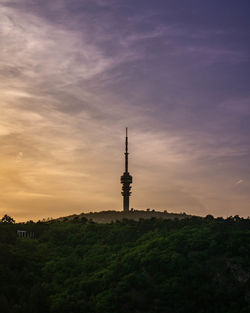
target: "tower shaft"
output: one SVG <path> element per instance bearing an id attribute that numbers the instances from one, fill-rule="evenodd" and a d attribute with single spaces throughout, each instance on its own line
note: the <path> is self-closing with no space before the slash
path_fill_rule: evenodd
<path id="1" fill-rule="evenodd" d="M 125 148 L 125 171 L 121 177 L 122 190 L 123 202 L 123 211 L 129 211 L 129 198 L 131 194 L 131 188 L 130 184 L 132 183 L 132 176 L 129 174 L 128 169 L 128 138 L 127 127 L 126 129 Z"/>
<path id="2" fill-rule="evenodd" d="M 127 174 L 128 170 L 128 138 L 127 133 L 127 129 L 126 127 L 126 132 L 125 147 L 125 171 Z"/>

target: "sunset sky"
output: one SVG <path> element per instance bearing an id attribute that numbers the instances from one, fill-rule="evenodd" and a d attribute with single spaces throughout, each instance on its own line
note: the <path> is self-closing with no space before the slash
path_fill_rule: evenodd
<path id="1" fill-rule="evenodd" d="M 250 215 L 250 0 L 218 0 L 42 0 L 0 0 L 0 148 L 0 217 L 7 213 L 18 221 L 64 216 L 75 213 L 104 210 L 122 210 L 120 177 L 124 169 L 124 143 L 125 127 L 129 127 L 130 172 L 133 177 L 131 206 L 137 209 L 149 208 L 202 215 L 226 216 L 238 214 L 245 217 Z"/>

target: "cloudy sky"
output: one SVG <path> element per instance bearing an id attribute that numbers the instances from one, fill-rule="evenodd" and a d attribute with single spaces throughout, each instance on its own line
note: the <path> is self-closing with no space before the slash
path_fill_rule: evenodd
<path id="1" fill-rule="evenodd" d="M 132 189 L 131 206 L 137 209 L 153 208 L 175 212 L 185 212 L 200 215 L 212 214 L 216 216 L 250 215 L 250 48 L 250 4 L 248 0 L 188 0 L 19 0 L 0 0 L 0 189 L 0 215 L 7 213 L 19 221 L 47 217 L 55 217 L 90 211 L 122 208 L 120 177 L 123 171 L 123 157 L 125 127 L 129 127 L 130 171 L 134 179 Z"/>

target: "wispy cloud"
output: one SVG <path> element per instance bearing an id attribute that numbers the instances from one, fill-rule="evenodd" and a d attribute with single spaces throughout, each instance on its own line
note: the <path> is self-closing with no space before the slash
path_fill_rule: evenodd
<path id="1" fill-rule="evenodd" d="M 241 184 L 245 181 L 241 179 L 239 180 L 234 184 L 237 185 Z"/>
<path id="2" fill-rule="evenodd" d="M 200 215 L 209 207 L 220 205 L 224 209 L 228 204 L 239 201 L 244 215 L 247 205 L 235 195 L 228 196 L 228 190 L 245 171 L 249 157 L 248 138 L 243 132 L 235 116 L 243 119 L 248 110 L 249 94 L 228 96 L 234 89 L 220 85 L 222 81 L 216 65 L 234 66 L 247 63 L 247 53 L 244 49 L 232 47 L 218 42 L 218 37 L 226 36 L 227 32 L 217 32 L 213 29 L 191 31 L 180 23 L 159 18 L 160 13 L 153 10 L 139 10 L 123 2 L 103 0 L 90 1 L 41 1 L 21 0 L 17 1 L 2 1 L 0 5 L 0 26 L 1 38 L 0 61 L 1 122 L 0 126 L 1 162 L 0 166 L 2 195 L 0 201 L 0 208 L 7 209 L 21 217 L 32 214 L 36 217 L 49 215 L 53 207 L 54 216 L 66 214 L 66 209 L 78 210 L 95 208 L 106 209 L 121 208 L 119 178 L 122 168 L 123 130 L 127 125 L 131 131 L 131 170 L 135 175 L 133 206 L 143 208 L 155 204 L 161 209 L 190 207 Z M 225 70 L 224 81 L 231 83 Z"/>

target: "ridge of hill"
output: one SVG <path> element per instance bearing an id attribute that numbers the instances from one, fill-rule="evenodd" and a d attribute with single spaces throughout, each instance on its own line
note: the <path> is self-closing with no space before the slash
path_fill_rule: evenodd
<path id="1" fill-rule="evenodd" d="M 96 212 L 92 212 L 77 214 L 70 215 L 65 217 L 61 217 L 55 220 L 63 221 L 70 220 L 78 220 L 85 219 L 90 220 L 97 223 L 108 223 L 118 221 L 125 219 L 137 221 L 141 219 L 149 219 L 153 218 L 170 219 L 180 219 L 189 218 L 193 216 L 185 213 L 171 213 L 167 211 L 159 211 L 147 209 L 148 210 L 135 210 L 133 209 L 127 212 L 123 211 L 118 211 L 112 210 Z"/>

